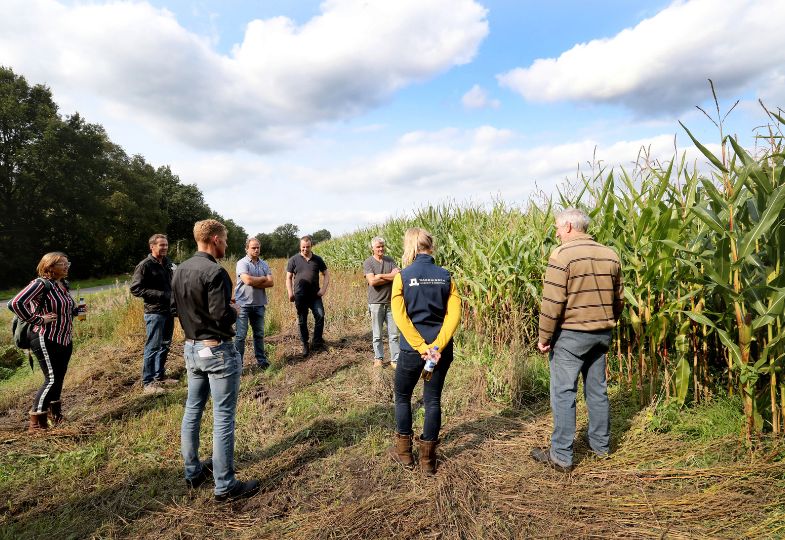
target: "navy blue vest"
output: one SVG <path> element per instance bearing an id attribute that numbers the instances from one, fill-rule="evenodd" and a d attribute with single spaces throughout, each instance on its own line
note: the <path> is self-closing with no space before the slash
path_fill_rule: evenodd
<path id="1" fill-rule="evenodd" d="M 451 285 L 451 277 L 448 271 L 436 265 L 432 256 L 425 254 L 418 254 L 412 263 L 401 271 L 402 290 L 408 316 L 426 343 L 432 343 L 436 338 L 443 324 L 447 308 Z M 414 351 L 401 333 L 401 350 Z"/>

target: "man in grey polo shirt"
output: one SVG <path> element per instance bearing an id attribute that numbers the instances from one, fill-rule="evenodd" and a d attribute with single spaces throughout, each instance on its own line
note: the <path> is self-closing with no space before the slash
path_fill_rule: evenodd
<path id="1" fill-rule="evenodd" d="M 393 259 L 385 255 L 385 240 L 377 236 L 370 241 L 372 256 L 365 260 L 363 266 L 363 272 L 368 283 L 368 303 L 372 326 L 374 358 L 374 366 L 379 367 L 383 366 L 384 349 L 383 351 L 382 333 L 384 322 L 387 322 L 388 339 L 392 366 L 396 367 L 399 354 L 399 333 L 392 315 L 391 306 L 392 282 L 394 277 L 400 270 Z"/>
<path id="2" fill-rule="evenodd" d="M 234 340 L 235 347 L 242 358 L 244 357 L 245 345 L 249 322 L 252 328 L 255 358 L 257 366 L 261 369 L 266 369 L 269 365 L 264 348 L 264 331 L 265 307 L 268 303 L 266 289 L 274 286 L 272 272 L 267 263 L 260 259 L 260 243 L 258 239 L 251 237 L 246 240 L 246 250 L 247 256 L 239 260 L 236 264 L 236 270 L 237 282 L 235 290 L 235 299 L 239 310 L 236 325 L 236 334 Z"/>

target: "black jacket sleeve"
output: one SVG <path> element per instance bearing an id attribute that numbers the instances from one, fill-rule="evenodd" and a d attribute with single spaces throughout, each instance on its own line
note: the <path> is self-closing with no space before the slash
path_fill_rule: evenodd
<path id="1" fill-rule="evenodd" d="M 151 304 L 168 303 L 170 299 L 168 294 L 164 291 L 152 288 L 150 288 L 149 277 L 149 270 L 148 259 L 145 259 L 137 265 L 130 283 L 130 291 L 133 295 L 141 298 L 147 303 Z"/>

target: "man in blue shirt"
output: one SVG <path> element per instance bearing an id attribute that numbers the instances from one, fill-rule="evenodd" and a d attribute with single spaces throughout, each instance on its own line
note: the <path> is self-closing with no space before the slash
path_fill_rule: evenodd
<path id="1" fill-rule="evenodd" d="M 247 256 L 239 260 L 236 265 L 237 282 L 235 290 L 235 299 L 239 310 L 236 325 L 236 334 L 234 340 L 235 347 L 242 358 L 244 357 L 245 343 L 250 320 L 253 336 L 254 350 L 257 366 L 262 369 L 266 369 L 269 365 L 264 348 L 264 331 L 265 307 L 268 303 L 266 289 L 274 286 L 272 272 L 267 263 L 260 259 L 260 241 L 252 237 L 246 240 L 246 250 Z"/>

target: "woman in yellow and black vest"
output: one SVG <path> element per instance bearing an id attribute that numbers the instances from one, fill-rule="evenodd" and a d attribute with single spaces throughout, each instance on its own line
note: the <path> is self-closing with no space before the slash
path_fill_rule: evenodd
<path id="1" fill-rule="evenodd" d="M 408 467 L 413 467 L 412 442 L 413 438 L 411 404 L 412 393 L 429 358 L 437 362 L 432 374 L 424 383 L 423 399 L 425 408 L 424 432 L 417 438 L 420 469 L 427 474 L 436 473 L 436 450 L 441 422 L 441 396 L 446 374 L 453 359 L 452 337 L 459 324 L 461 308 L 455 285 L 448 271 L 435 264 L 433 256 L 434 244 L 432 235 L 422 228 L 411 228 L 406 231 L 404 239 L 403 270 L 393 279 L 391 306 L 394 319 L 401 333 L 400 353 L 394 382 L 396 430 L 394 444 L 388 452 L 394 460 Z"/>

